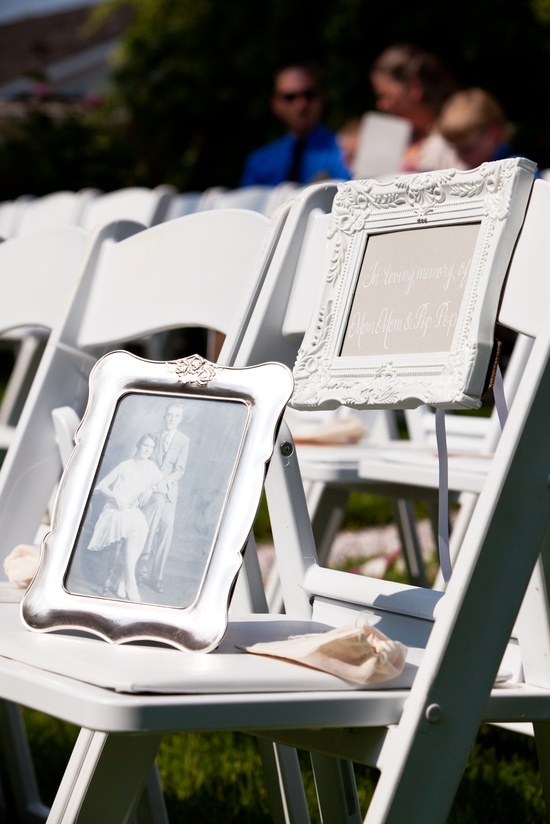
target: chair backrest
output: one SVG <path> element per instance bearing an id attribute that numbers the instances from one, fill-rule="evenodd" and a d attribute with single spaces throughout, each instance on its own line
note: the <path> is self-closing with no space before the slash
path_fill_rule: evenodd
<path id="1" fill-rule="evenodd" d="M 88 232 L 76 226 L 67 226 L 37 233 L 25 237 L 14 237 L 0 244 L 0 274 L 4 280 L 3 295 L 0 305 L 0 332 L 23 327 L 35 327 L 54 328 L 63 315 L 67 299 L 71 292 L 88 243 Z"/>
<path id="2" fill-rule="evenodd" d="M 144 187 L 129 187 L 107 193 L 103 193 L 92 199 L 86 204 L 81 216 L 79 225 L 89 230 L 94 230 L 115 220 L 131 220 L 141 223 L 146 226 L 152 226 L 163 221 L 175 190 L 169 186 L 159 186 L 152 189 Z"/>
<path id="3" fill-rule="evenodd" d="M 294 198 L 304 187 L 297 183 L 289 181 L 285 181 L 273 187 L 271 194 L 266 205 L 266 213 L 269 215 L 274 214 L 275 211 L 283 204 Z"/>
<path id="4" fill-rule="evenodd" d="M 0 332 L 7 348 L 14 350 L 13 366 L 8 373 L 0 407 L 0 449 L 3 455 L 10 447 L 14 437 L 14 428 L 28 389 L 31 384 L 49 334 L 63 316 L 66 304 L 75 284 L 79 269 L 85 256 L 89 240 L 88 233 L 74 225 L 9 239 L 0 244 L 0 273 L 4 280 L 3 297 L 0 303 Z"/>
<path id="5" fill-rule="evenodd" d="M 200 210 L 207 210 L 212 208 L 216 208 L 220 198 L 225 192 L 229 191 L 227 187 L 223 186 L 212 186 L 202 192 L 198 208 Z"/>
<path id="6" fill-rule="evenodd" d="M 295 282 L 304 278 L 316 281 L 316 268 L 319 264 L 319 246 L 308 241 L 313 235 L 324 246 L 324 230 L 323 221 L 330 212 L 338 184 L 331 182 L 326 182 L 303 189 L 282 208 L 289 210 L 284 226 L 274 250 L 266 276 L 259 294 L 248 295 L 247 306 L 240 314 L 239 332 L 233 327 L 220 356 L 224 363 L 233 363 L 238 367 L 275 359 L 292 368 L 295 361 L 297 351 L 313 309 L 317 286 L 303 294 L 299 292 L 297 297 L 305 299 L 297 308 L 293 308 L 292 326 L 285 327 L 285 319 L 294 303 L 292 296 Z M 310 266 L 312 254 L 315 262 Z"/>
<path id="7" fill-rule="evenodd" d="M 0 471 L 0 521 L 7 525 L 1 540 L 0 557 L 5 557 L 18 543 L 32 543 L 62 469 L 51 415 L 54 409 L 67 406 L 82 414 L 87 399 L 89 371 L 99 355 L 120 343 L 171 327 L 202 326 L 227 332 L 239 308 L 241 294 L 255 278 L 257 260 L 269 260 L 272 254 L 269 218 L 255 212 L 242 210 L 217 211 L 198 213 L 146 229 L 135 224 L 120 222 L 110 224 L 94 233 L 85 259 L 79 269 L 77 282 L 68 300 L 64 317 L 57 325 L 41 362 L 19 421 L 12 446 Z M 280 224 L 273 224 L 274 234 Z"/>
<path id="8" fill-rule="evenodd" d="M 220 210 L 215 214 L 197 213 L 150 228 L 155 230 L 137 234 L 123 243 L 104 247 L 95 267 L 93 281 L 81 309 L 82 315 L 75 343 L 80 349 L 93 350 L 119 342 L 133 340 L 157 331 L 194 326 L 216 330 L 226 334 L 242 294 L 254 276 L 255 262 L 262 248 L 269 224 L 265 216 L 240 210 Z"/>
<path id="9" fill-rule="evenodd" d="M 33 199 L 29 196 L 22 196 L 16 200 L 10 201 L 3 201 L 0 205 L 0 238 L 5 239 L 15 236 L 17 233 L 19 223 L 26 205 Z"/>
<path id="10" fill-rule="evenodd" d="M 264 214 L 268 214 L 267 209 L 268 204 L 273 193 L 273 187 L 269 186 L 257 185 L 259 186 L 249 186 L 226 190 L 222 189 L 212 191 L 210 199 L 207 202 L 207 208 L 238 208 L 249 209 L 260 212 Z"/>
<path id="11" fill-rule="evenodd" d="M 90 189 L 77 192 L 67 191 L 61 191 L 35 198 L 28 202 L 22 212 L 16 230 L 17 236 L 70 225 L 80 225 L 82 215 L 87 203 L 97 196 L 97 191 Z"/>
<path id="12" fill-rule="evenodd" d="M 200 201 L 203 193 L 197 191 L 187 192 L 177 193 L 171 198 L 164 220 L 170 220 L 190 214 L 198 210 Z"/>

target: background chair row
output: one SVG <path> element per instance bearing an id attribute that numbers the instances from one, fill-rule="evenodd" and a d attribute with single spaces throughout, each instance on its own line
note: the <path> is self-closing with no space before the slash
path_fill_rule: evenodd
<path id="1" fill-rule="evenodd" d="M 27 194 L 12 201 L 0 202 L 0 237 L 5 238 L 62 225 L 78 225 L 89 230 L 115 219 L 135 220 L 147 226 L 205 209 L 218 208 L 243 208 L 258 211 L 269 216 L 286 200 L 294 195 L 299 187 L 296 183 L 287 182 L 277 186 L 265 186 L 259 185 L 230 189 L 226 187 L 213 187 L 201 192 L 178 192 L 172 186 L 160 185 L 150 189 L 143 187 L 130 187 L 107 193 L 92 189 L 77 191 L 60 191 L 37 197 Z M 357 132 L 357 150 L 354 157 L 353 174 L 355 178 L 381 178 L 398 173 L 399 161 L 410 136 L 410 124 L 406 119 L 372 111 L 362 115 Z"/>
<path id="2" fill-rule="evenodd" d="M 237 208 L 250 209 L 269 216 L 284 202 L 294 195 L 299 188 L 296 184 L 286 183 L 279 186 L 253 186 L 234 189 L 216 187 L 200 192 L 179 193 L 172 186 L 162 185 L 153 188 L 139 187 L 129 187 L 106 193 L 91 189 L 77 191 L 60 191 L 39 197 L 23 196 L 15 200 L 0 202 L 0 237 L 6 238 L 69 225 L 76 225 L 89 230 L 118 219 L 134 220 L 146 226 L 150 226 L 197 211 L 219 208 Z"/>
<path id="3" fill-rule="evenodd" d="M 37 198 L 23 197 L 15 201 L 0 203 L 0 238 L 20 237 L 67 226 L 77 226 L 90 231 L 117 220 L 131 220 L 146 226 L 152 226 L 184 215 L 211 209 L 235 208 L 249 209 L 269 216 L 298 191 L 296 184 L 285 184 L 277 187 L 259 186 L 232 190 L 213 188 L 202 193 L 177 193 L 171 186 L 158 186 L 152 189 L 141 187 L 131 187 L 107 193 L 87 189 L 79 192 L 61 191 Z M 11 332 L 4 334 L 2 347 L 8 359 L 13 351 L 16 355 L 16 365 L 4 394 L 0 408 L 0 450 L 5 451 L 14 425 L 20 413 L 33 367 L 37 364 L 45 340 L 43 332 L 38 325 L 23 332 L 12 324 Z M 166 340 L 163 336 L 150 339 L 148 349 L 150 357 L 162 357 Z M 215 341 L 213 337 L 207 348 L 211 354 L 215 349 Z"/>

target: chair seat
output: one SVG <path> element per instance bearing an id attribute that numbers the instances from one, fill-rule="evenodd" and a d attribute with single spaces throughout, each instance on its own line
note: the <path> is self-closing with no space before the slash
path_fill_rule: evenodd
<path id="1" fill-rule="evenodd" d="M 174 729 L 268 729 L 272 727 L 298 729 L 316 727 L 320 712 L 325 716 L 324 727 L 369 727 L 398 723 L 423 651 L 409 648 L 407 664 L 400 678 L 363 690 L 336 677 L 292 662 L 232 651 L 235 646 L 306 631 L 321 631 L 329 627 L 318 622 L 290 621 L 281 615 L 275 630 L 273 617 L 257 615 L 231 621 L 226 637 L 216 652 L 205 654 L 188 654 L 158 646 L 134 645 L 113 646 L 101 640 L 68 634 L 42 635 L 28 632 L 20 622 L 17 603 L 0 603 L 0 615 L 4 631 L 0 640 L 0 677 L 5 697 L 80 725 L 84 716 L 88 727 L 113 732 L 143 731 L 144 726 L 152 732 L 165 732 Z M 547 710 L 548 691 L 508 680 L 495 686 L 490 697 L 487 720 L 516 720 L 517 695 L 529 701 L 532 719 L 542 718 Z"/>
<path id="2" fill-rule="evenodd" d="M 360 488 L 362 480 L 374 492 L 378 486 L 382 495 L 385 483 L 397 488 L 402 484 L 405 497 L 411 494 L 411 487 L 417 487 L 437 495 L 439 472 L 437 454 L 413 443 L 390 443 L 381 448 L 368 444 L 333 446 L 314 446 L 298 445 L 297 452 L 303 478 L 332 483 L 349 483 Z M 472 453 L 450 453 L 448 462 L 449 490 L 460 492 L 465 490 L 479 493 L 488 472 L 491 456 Z"/>
<path id="3" fill-rule="evenodd" d="M 356 690 L 361 688 L 335 676 L 289 661 L 244 653 L 240 648 L 261 642 L 284 639 L 292 635 L 327 631 L 333 627 L 316 621 L 290 620 L 281 615 L 276 621 L 261 615 L 247 615 L 241 619 L 233 618 L 229 623 L 227 634 L 218 648 L 210 654 L 189 654 L 159 645 L 141 644 L 111 645 L 100 639 L 77 633 L 38 634 L 29 632 L 22 626 L 16 605 L 3 603 L 0 607 L 4 632 L 0 641 L 0 655 L 63 676 L 120 693 L 153 693 L 216 694 L 222 692 L 241 692 L 245 683 L 250 692 L 264 693 L 291 690 L 306 692 L 312 690 L 331 691 Z M 420 650 L 409 649 L 408 663 L 401 676 L 386 683 L 394 689 L 410 687 L 416 671 L 416 659 Z"/>
<path id="4" fill-rule="evenodd" d="M 390 450 L 385 454 L 375 451 L 364 456 L 359 463 L 358 472 L 360 478 L 367 480 L 373 475 L 376 480 L 393 482 L 397 479 L 403 483 L 421 488 L 437 489 L 439 474 L 438 458 L 435 453 L 430 454 L 419 451 L 416 455 L 412 449 Z M 487 476 L 492 456 L 488 454 L 461 453 L 463 454 L 448 454 L 448 486 L 450 492 L 465 492 L 480 493 Z"/>

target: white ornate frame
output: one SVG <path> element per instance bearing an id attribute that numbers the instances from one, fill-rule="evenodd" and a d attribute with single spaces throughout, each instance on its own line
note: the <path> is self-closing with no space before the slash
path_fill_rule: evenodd
<path id="1" fill-rule="evenodd" d="M 43 540 L 39 570 L 22 599 L 21 616 L 28 628 L 35 631 L 84 630 L 113 643 L 141 640 L 164 642 L 186 651 L 208 652 L 219 644 L 226 632 L 229 601 L 260 500 L 267 467 L 272 454 L 278 427 L 294 384 L 289 368 L 277 363 L 269 363 L 247 368 L 223 368 L 196 356 L 176 361 L 156 362 L 141 359 L 126 352 L 118 351 L 101 358 L 92 371 L 87 409 L 75 436 L 75 447 L 61 481 L 52 516 L 51 530 Z M 188 398 L 213 401 L 234 401 L 244 404 L 247 410 L 242 437 L 239 429 L 234 465 L 196 597 L 184 607 L 69 592 L 67 581 L 98 473 L 120 399 L 130 394 L 145 395 L 184 401 Z M 202 415 L 197 417 L 197 427 L 206 425 Z M 193 483 L 187 469 L 182 482 Z"/>
<path id="2" fill-rule="evenodd" d="M 490 362 L 499 297 L 509 263 L 526 210 L 536 165 L 524 157 L 484 164 L 472 171 L 449 170 L 400 176 L 389 182 L 361 180 L 340 184 L 332 209 L 323 283 L 314 315 L 298 355 L 294 371 L 295 388 L 290 405 L 296 408 L 331 408 L 341 404 L 362 408 L 410 408 L 425 403 L 441 407 L 475 408 L 479 406 Z M 479 231 L 453 340 L 448 352 L 341 357 L 340 350 L 369 236 L 409 229 L 420 231 L 425 227 L 461 225 L 479 223 Z"/>

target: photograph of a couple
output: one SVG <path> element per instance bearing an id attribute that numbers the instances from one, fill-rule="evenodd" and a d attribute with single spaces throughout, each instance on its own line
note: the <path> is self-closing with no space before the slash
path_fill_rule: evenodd
<path id="1" fill-rule="evenodd" d="M 206 570 L 245 432 L 248 414 L 247 405 L 238 401 L 140 393 L 129 393 L 120 400 L 105 444 L 64 585 L 72 594 L 89 595 L 182 608 L 189 606 L 197 596 Z"/>

